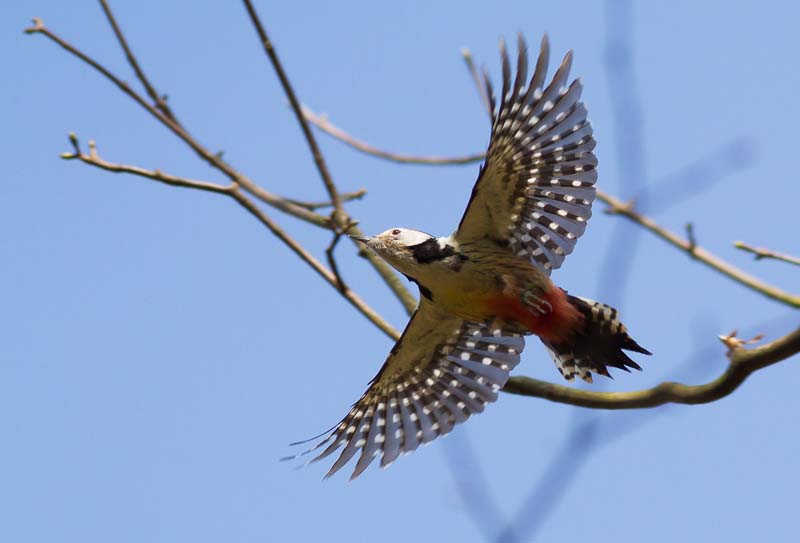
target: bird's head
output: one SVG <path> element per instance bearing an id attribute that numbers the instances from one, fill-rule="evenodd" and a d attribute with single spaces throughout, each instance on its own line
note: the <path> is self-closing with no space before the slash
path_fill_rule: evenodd
<path id="1" fill-rule="evenodd" d="M 437 238 L 425 232 L 406 228 L 392 228 L 375 236 L 369 237 L 353 237 L 380 256 L 396 269 L 407 276 L 416 278 L 421 267 L 455 254 L 455 249 L 442 238 Z"/>

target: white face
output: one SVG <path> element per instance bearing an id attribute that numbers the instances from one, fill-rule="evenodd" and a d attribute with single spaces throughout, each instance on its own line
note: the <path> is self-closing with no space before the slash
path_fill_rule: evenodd
<path id="1" fill-rule="evenodd" d="M 433 237 L 429 234 L 416 230 L 404 228 L 392 228 L 369 239 L 367 246 L 398 270 L 407 274 L 413 274 L 413 270 L 418 266 L 413 257 L 413 252 L 407 248 L 421 244 Z"/>
<path id="2" fill-rule="evenodd" d="M 431 238 L 431 235 L 417 230 L 402 228 L 392 228 L 374 237 L 380 240 L 386 245 L 393 245 L 399 247 L 408 247 L 420 244 Z"/>

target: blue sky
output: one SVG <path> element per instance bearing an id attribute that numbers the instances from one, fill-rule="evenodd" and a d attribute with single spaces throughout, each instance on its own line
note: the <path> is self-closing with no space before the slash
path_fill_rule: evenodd
<path id="1" fill-rule="evenodd" d="M 603 414 L 506 394 L 480 417 L 383 471 L 372 468 L 353 484 L 343 475 L 322 482 L 322 464 L 297 471 L 276 460 L 290 451 L 286 444 L 315 434 L 339 420 L 377 370 L 392 345 L 250 216 L 221 196 L 173 188 L 60 160 L 70 131 L 96 142 L 104 158 L 209 181 L 223 180 L 114 87 L 42 37 L 21 34 L 33 15 L 132 83 L 134 79 L 96 2 L 32 1 L 4 6 L 0 35 L 6 84 L 0 87 L 5 128 L 0 135 L 5 166 L 0 191 L 0 331 L 0 538 L 4 541 L 181 541 L 439 540 L 484 541 L 504 533 L 513 541 L 794 540 L 800 442 L 797 432 L 799 370 L 795 358 L 756 374 L 732 396 L 710 405 Z M 797 8 L 784 2 L 608 2 L 507 2 L 493 4 L 340 2 L 311 5 L 258 2 L 259 11 L 302 101 L 363 140 L 396 151 L 445 155 L 481 151 L 489 137 L 487 123 L 458 51 L 465 46 L 498 78 L 497 38 L 523 32 L 532 48 L 547 31 L 555 59 L 572 48 L 597 140 L 601 188 L 625 199 L 651 187 L 648 209 L 666 227 L 679 231 L 691 220 L 701 245 L 767 281 L 797 292 L 797 270 L 777 262 L 755 262 L 731 246 L 735 239 L 800 254 L 796 220 L 800 191 L 795 173 L 798 71 Z M 274 193 L 317 201 L 325 194 L 294 118 L 239 3 L 117 2 L 113 7 L 142 64 L 196 137 Z M 636 340 L 654 352 L 641 373 L 619 374 L 594 388 L 637 390 L 667 379 L 704 383 L 726 366 L 716 335 L 734 330 L 775 338 L 797 326 L 797 314 L 706 269 L 665 244 L 602 213 L 599 206 L 586 234 L 554 279 L 570 291 L 618 305 Z M 395 165 L 361 155 L 322 135 L 318 137 L 340 190 L 368 189 L 368 197 L 347 207 L 368 233 L 403 224 L 443 235 L 452 231 L 468 198 L 478 165 L 446 168 Z M 340 266 L 349 283 L 398 328 L 406 323 L 403 310 L 349 246 L 340 247 Z M 537 341 L 530 342 L 516 373 L 558 382 L 559 376 Z M 607 36 L 627 36 L 634 80 L 609 73 L 606 52 Z M 270 210 L 271 216 L 321 257 L 328 234 Z"/>

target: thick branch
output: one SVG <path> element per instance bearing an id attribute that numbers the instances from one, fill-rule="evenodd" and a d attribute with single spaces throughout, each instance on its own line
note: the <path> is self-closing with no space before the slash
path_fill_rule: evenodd
<path id="1" fill-rule="evenodd" d="M 741 241 L 734 242 L 734 246 L 739 249 L 753 254 L 755 260 L 768 259 L 773 259 L 800 266 L 800 258 L 790 255 L 769 250 L 764 248 L 754 247 L 747 244 Z"/>
<path id="2" fill-rule="evenodd" d="M 555 402 L 596 409 L 626 409 L 649 408 L 669 403 L 690 404 L 700 404 L 713 402 L 731 394 L 754 372 L 786 359 L 800 352 L 800 327 L 790 334 L 763 346 L 751 349 L 737 348 L 729 353 L 729 366 L 722 375 L 707 384 L 691 386 L 672 382 L 665 382 L 653 388 L 634 392 L 598 392 L 576 389 L 525 377 L 515 377 L 510 379 L 503 390 L 509 393 L 542 398 Z"/>

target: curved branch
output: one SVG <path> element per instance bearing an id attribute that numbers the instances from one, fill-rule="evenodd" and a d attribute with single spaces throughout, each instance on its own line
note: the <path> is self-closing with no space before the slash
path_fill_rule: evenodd
<path id="1" fill-rule="evenodd" d="M 450 165 L 467 164 L 477 162 L 484 158 L 485 153 L 478 153 L 457 157 L 418 156 L 394 153 L 379 149 L 348 134 L 333 124 L 323 115 L 316 114 L 306 106 L 301 105 L 304 118 L 324 132 L 354 149 L 363 153 L 374 156 L 397 163 L 429 165 Z"/>
<path id="2" fill-rule="evenodd" d="M 786 359 L 800 352 L 800 327 L 790 334 L 760 347 L 750 349 L 736 348 L 729 352 L 729 365 L 725 372 L 716 379 L 706 384 L 693 386 L 672 382 L 665 382 L 646 390 L 631 392 L 599 392 L 576 389 L 525 377 L 512 377 L 502 391 L 513 394 L 543 398 L 554 402 L 590 408 L 611 410 L 649 408 L 669 403 L 686 404 L 701 404 L 713 402 L 731 394 L 754 372 Z"/>

